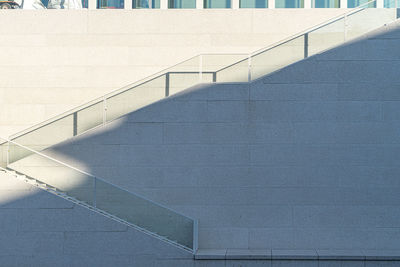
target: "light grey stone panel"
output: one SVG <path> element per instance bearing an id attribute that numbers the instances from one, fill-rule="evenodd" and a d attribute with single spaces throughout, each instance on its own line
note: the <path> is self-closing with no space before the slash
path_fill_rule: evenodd
<path id="1" fill-rule="evenodd" d="M 99 231 L 108 231 L 127 232 L 127 226 L 119 223 L 94 212 L 92 212 L 85 208 L 76 205 L 73 209 L 23 209 L 18 214 L 18 231 L 25 232 L 49 232 L 80 231 L 86 231 L 90 232 Z"/>
<path id="2" fill-rule="evenodd" d="M 369 249 L 378 249 L 397 250 L 400 246 L 400 228 L 375 228 L 373 229 L 369 229 L 366 234 L 366 238 L 368 242 L 368 243 L 364 245 L 364 248 Z"/>
<path id="3" fill-rule="evenodd" d="M 55 258 L 57 255 L 61 256 L 63 252 L 63 243 L 64 237 L 63 233 L 59 232 L 20 232 L 16 233 L 10 232 L 3 232 L 0 237 L 0 255 L 28 255 L 26 256 L 35 255 L 54 255 Z"/>
<path id="4" fill-rule="evenodd" d="M 286 248 L 287 249 L 294 248 L 294 228 L 288 228 L 274 227 L 272 228 L 253 228 L 249 229 L 249 248 L 253 249 L 270 248 L 278 249 L 282 249 Z"/>
<path id="5" fill-rule="evenodd" d="M 272 267 L 318 267 L 318 261 L 316 260 L 272 260 L 271 263 L 272 263 Z"/>
<path id="6" fill-rule="evenodd" d="M 270 260 L 272 256 L 271 251 L 270 249 L 228 249 L 226 255 L 226 259 L 229 260 Z"/>
<path id="7" fill-rule="evenodd" d="M 318 263 L 319 264 L 318 267 L 365 267 L 365 262 L 362 260 L 339 260 L 319 260 Z"/>
<path id="8" fill-rule="evenodd" d="M 374 240 L 367 237 L 368 229 L 362 229 L 357 227 L 353 228 L 320 228 L 315 227 L 311 228 L 297 228 L 295 232 L 295 236 L 294 241 L 296 248 L 305 248 L 335 249 L 349 249 L 353 250 L 357 248 L 364 248 L 374 246 Z"/>
<path id="9" fill-rule="evenodd" d="M 400 250 L 396 249 L 398 250 L 365 250 L 363 251 L 366 257 L 366 260 L 369 261 L 379 260 L 386 261 L 400 261 Z"/>
<path id="10" fill-rule="evenodd" d="M 200 186 L 212 187 L 225 186 L 239 187 L 248 185 L 250 180 L 255 183 L 255 181 L 249 177 L 249 171 L 251 169 L 247 166 L 231 166 L 227 169 L 226 166 L 217 166 L 209 167 L 205 166 L 197 168 L 195 175 L 197 179 L 197 185 Z"/>
<path id="11" fill-rule="evenodd" d="M 127 121 L 132 122 L 191 122 L 195 121 L 199 122 L 203 122 L 207 121 L 207 101 L 174 101 L 167 99 L 163 101 L 156 102 L 137 111 L 130 113 L 127 118 Z"/>
<path id="12" fill-rule="evenodd" d="M 383 119 L 386 121 L 399 121 L 400 119 L 400 102 L 398 101 L 388 101 L 383 103 Z"/>
<path id="13" fill-rule="evenodd" d="M 123 146 L 122 149 L 124 157 L 120 160 L 122 165 L 166 165 L 173 166 L 202 165 L 209 164 L 213 165 L 226 164 L 242 164 L 248 161 L 249 155 L 247 146 L 234 144 L 230 145 L 222 145 L 216 146 L 199 144 L 201 145 L 191 144 L 185 145 L 175 145 L 153 146 Z"/>
<path id="14" fill-rule="evenodd" d="M 195 263 L 195 267 L 225 267 L 225 260 L 196 260 Z"/>
<path id="15" fill-rule="evenodd" d="M 32 190 L 28 192 L 24 191 L 19 191 L 23 193 L 18 193 L 18 191 L 6 191 L 0 192 L 0 203 L 3 203 L 0 208 L 26 209 L 27 208 L 57 208 L 66 209 L 71 208 L 75 205 L 71 202 L 65 201 L 64 199 L 57 197 L 47 192 L 37 188 L 32 188 Z"/>
<path id="16" fill-rule="evenodd" d="M 165 144 L 175 144 L 196 143 L 206 143 L 208 140 L 208 135 L 209 125 L 204 123 L 165 123 L 164 126 L 163 139 Z"/>
<path id="17" fill-rule="evenodd" d="M 398 187 L 377 188 L 374 188 L 370 187 L 367 194 L 369 199 L 370 199 L 369 203 L 376 205 L 399 205 L 400 203 L 400 197 L 398 193 L 396 193 L 400 188 Z"/>
<path id="18" fill-rule="evenodd" d="M 22 210 L 18 209 L 2 209 L 0 206 L 0 233 L 3 232 L 14 233 L 18 231 L 16 220 L 17 222 L 17 217 L 20 211 Z"/>
<path id="19" fill-rule="evenodd" d="M 214 205 L 206 206 L 199 206 L 195 208 L 197 212 L 196 217 L 200 219 L 200 223 L 202 228 L 225 227 L 241 227 L 245 228 L 264 227 L 285 227 L 292 226 L 292 208 L 288 206 L 276 205 L 276 206 L 258 205 L 257 206 L 251 205 L 243 205 L 239 206 L 233 205 L 222 205 L 215 203 Z M 191 210 L 191 207 L 187 208 Z"/>
<path id="20" fill-rule="evenodd" d="M 226 257 L 227 249 L 201 249 L 196 252 L 195 257 L 196 260 L 224 260 Z"/>
<path id="21" fill-rule="evenodd" d="M 400 228 L 400 222 L 398 218 L 400 217 L 400 207 L 394 206 L 293 206 L 294 225 L 301 227 L 334 227 L 343 228 L 356 226 L 359 227 L 393 227 Z"/>
<path id="22" fill-rule="evenodd" d="M 17 265 L 17 259 L 15 259 L 19 256 L 11 255 L 1 255 L 0 258 L 0 266 L 16 267 Z"/>
<path id="23" fill-rule="evenodd" d="M 387 81 L 364 82 L 360 81 L 359 82 L 349 83 L 348 82 L 340 83 L 337 89 L 337 100 L 342 101 L 369 101 L 390 100 L 386 98 L 390 95 L 394 96 L 398 95 L 390 89 L 393 88 L 394 84 Z"/>
<path id="24" fill-rule="evenodd" d="M 174 259 L 166 260 L 159 259 L 155 261 L 155 266 L 166 267 L 194 267 L 195 265 L 195 264 L 194 260 L 188 260 L 186 259 L 182 260 L 178 259 Z"/>
<path id="25" fill-rule="evenodd" d="M 228 83 L 226 84 L 215 84 L 211 86 L 209 86 L 208 91 L 208 100 L 221 100 L 225 101 L 234 100 L 248 100 L 249 98 L 249 89 L 251 85 L 252 84 L 242 83 Z"/>
<path id="26" fill-rule="evenodd" d="M 139 259 L 148 259 L 149 255 L 153 255 L 156 257 L 166 259 L 174 258 L 179 259 L 192 259 L 193 257 L 191 253 L 184 251 L 152 237 L 139 232 L 130 228 L 128 232 L 65 232 L 64 250 L 64 254 L 73 256 L 76 255 L 115 255 L 113 256 L 122 255 L 131 256 L 135 255 Z"/>
<path id="27" fill-rule="evenodd" d="M 373 144 L 396 143 L 400 142 L 400 133 L 398 133 L 399 129 L 397 124 L 393 125 L 393 124 L 377 122 L 362 122 L 336 123 L 333 122 L 329 123 L 295 123 L 295 135 L 297 143 L 318 143 L 359 144 Z"/>
<path id="28" fill-rule="evenodd" d="M 208 92 L 209 90 L 214 88 L 215 84 L 198 84 L 184 90 L 180 92 L 170 96 L 170 99 L 176 101 L 204 101 L 208 99 Z"/>
<path id="29" fill-rule="evenodd" d="M 294 83 L 278 84 L 265 84 L 259 81 L 257 81 L 250 84 L 250 100 L 260 100 L 283 101 L 333 101 L 337 100 L 337 90 L 342 86 L 338 86 L 338 84 L 326 83 L 318 83 L 298 84 Z"/>
<path id="30" fill-rule="evenodd" d="M 223 228 L 200 228 L 199 235 L 199 248 L 248 248 L 248 228 L 231 228 L 225 227 Z"/>
<path id="31" fill-rule="evenodd" d="M 78 267 L 83 266 L 105 266 L 103 267 L 112 266 L 145 266 L 154 267 L 156 262 L 156 258 L 152 255 L 135 256 L 129 255 L 110 255 L 104 256 L 101 254 L 97 255 L 65 255 L 62 260 L 64 266 Z"/>
<path id="32" fill-rule="evenodd" d="M 400 261 L 366 261 L 365 263 L 365 267 L 398 267 L 400 265 Z"/>
<path id="33" fill-rule="evenodd" d="M 394 166 L 382 167 L 384 166 L 349 166 L 343 165 L 341 170 L 336 169 L 335 174 L 336 172 L 339 182 L 340 186 L 351 187 L 382 187 L 387 188 L 400 186 L 400 182 L 397 178 L 400 172 L 400 169 Z"/>
<path id="34" fill-rule="evenodd" d="M 316 260 L 318 259 L 318 255 L 315 250 L 294 250 L 272 249 L 272 260 Z"/>
<path id="35" fill-rule="evenodd" d="M 396 154 L 400 152 L 400 146 L 390 145 L 358 145 L 354 144 L 350 145 L 333 144 L 310 145 L 301 144 L 297 145 L 285 145 L 287 144 L 277 145 L 272 144 L 270 145 L 250 145 L 251 160 L 252 164 L 261 165 L 310 165 L 317 164 L 329 165 L 333 163 L 336 164 L 359 165 L 382 166 L 382 165 L 391 166 L 395 165 Z"/>
<path id="36" fill-rule="evenodd" d="M 208 143 L 213 144 L 236 143 L 249 143 L 248 125 L 243 123 L 192 123 L 174 124 L 166 123 L 164 127 L 164 144 L 172 144 L 199 143 L 206 144 Z"/>
<path id="37" fill-rule="evenodd" d="M 317 250 L 317 252 L 319 260 L 328 260 L 349 261 L 360 261 L 361 263 L 365 260 L 365 256 L 363 251 L 361 250 Z"/>
<path id="38" fill-rule="evenodd" d="M 207 101 L 207 118 L 209 122 L 243 122 L 248 120 L 249 112 L 248 114 L 249 106 L 248 101 Z"/>
<path id="39" fill-rule="evenodd" d="M 271 260 L 226 260 L 225 266 L 228 267 L 271 267 Z"/>
<path id="40" fill-rule="evenodd" d="M 295 138 L 295 134 L 294 127 L 292 123 L 281 123 L 252 123 L 248 125 L 249 129 L 248 133 L 249 135 L 248 139 L 251 144 L 264 143 L 294 143 Z"/>
<path id="41" fill-rule="evenodd" d="M 1 172 L 0 173 L 0 178 L 2 182 L 0 184 L 0 192 L 9 191 L 28 191 L 32 189 L 32 186 L 17 179 L 13 176 L 12 175 Z"/>
<path id="42" fill-rule="evenodd" d="M 328 51 L 318 55 L 318 60 L 337 60 L 341 61 L 348 60 L 400 60 L 400 54 L 396 52 L 398 45 L 398 40 L 394 39 L 378 39 L 379 37 L 378 35 L 376 39 L 364 40 L 363 41 L 341 46 L 341 47 L 334 49 Z"/>

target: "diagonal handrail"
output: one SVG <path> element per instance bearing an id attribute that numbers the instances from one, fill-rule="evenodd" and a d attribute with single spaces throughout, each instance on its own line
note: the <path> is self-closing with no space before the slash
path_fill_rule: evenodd
<path id="1" fill-rule="evenodd" d="M 6 168 L 18 171 L 28 176 L 29 174 L 17 169 L 9 162 L 10 144 L 11 144 L 19 148 L 22 148 L 29 151 L 33 154 L 45 159 L 62 167 L 64 167 L 75 172 L 91 178 L 94 182 L 94 186 L 95 184 L 100 182 L 108 186 L 113 189 L 117 189 L 118 191 L 123 192 L 136 197 L 152 205 L 165 210 L 169 212 L 174 215 L 180 216 L 187 219 L 192 221 L 193 225 L 193 234 L 191 248 L 186 244 L 179 243 L 178 241 L 173 241 L 170 237 L 166 237 L 148 230 L 144 227 L 140 226 L 136 226 L 139 228 L 154 235 L 160 239 L 191 252 L 194 253 L 196 252 L 198 245 L 198 224 L 197 219 L 193 218 L 159 203 L 149 199 L 144 196 L 140 194 L 131 192 L 119 186 L 109 182 L 104 179 L 100 177 L 79 169 L 73 166 L 25 146 L 3 137 L 4 138 L 0 137 L 0 148 L 5 145 L 7 145 L 7 159 Z M 92 206 L 97 209 L 102 210 L 109 213 L 113 215 L 112 213 L 101 207 L 97 207 L 96 202 L 96 187 L 94 187 L 94 200 Z M 41 177 L 32 177 L 37 180 L 41 181 Z M 135 225 L 135 222 L 128 221 L 128 223 Z M 58 187 L 51 184 L 50 185 L 56 188 Z M 0 168 L 2 168 L 1 164 Z"/>
<path id="2" fill-rule="evenodd" d="M 240 62 L 246 61 L 248 57 L 254 56 L 269 50 L 273 49 L 273 48 L 297 38 L 298 37 L 322 27 L 340 19 L 362 10 L 372 3 L 376 2 L 376 0 L 372 0 L 368 2 L 345 12 L 342 14 L 323 22 L 305 30 L 290 36 L 284 39 L 248 54 L 243 54 L 239 53 L 235 54 L 206 53 L 202 53 L 192 57 L 144 78 L 118 89 L 110 91 L 110 92 L 100 97 L 94 98 L 94 99 L 60 114 L 25 129 L 16 133 L 11 135 L 9 139 L 13 139 L 26 134 L 37 129 L 49 124 L 71 114 L 72 114 L 106 98 L 119 94 L 125 91 L 133 89 L 153 79 L 155 79 L 164 75 L 170 70 L 176 67 L 184 64 L 194 59 L 202 56 L 213 55 L 241 55 L 245 57 L 243 59 L 228 65 L 218 70 L 219 71 L 223 70 Z"/>

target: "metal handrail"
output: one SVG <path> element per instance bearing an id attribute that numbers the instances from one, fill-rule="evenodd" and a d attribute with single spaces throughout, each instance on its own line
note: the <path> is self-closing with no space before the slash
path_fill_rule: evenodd
<path id="1" fill-rule="evenodd" d="M 100 97 L 95 98 L 85 103 L 46 120 L 40 123 L 34 125 L 11 135 L 10 138 L 13 139 L 23 135 L 36 129 L 58 120 L 66 116 L 83 109 L 95 103 L 103 100 L 106 98 L 116 95 L 120 93 L 134 88 L 152 79 L 160 77 L 166 73 L 169 69 L 173 68 L 198 57 L 210 55 L 242 55 L 246 57 L 246 58 L 238 61 L 228 66 L 221 69 L 221 70 L 245 60 L 249 57 L 253 56 L 273 48 L 283 43 L 287 42 L 296 38 L 302 35 L 317 29 L 323 26 L 333 22 L 339 19 L 364 9 L 366 9 L 361 7 L 377 1 L 373 0 L 354 8 L 344 13 L 319 24 L 299 33 L 290 36 L 284 39 L 262 48 L 248 54 L 242 53 L 202 53 L 180 62 L 162 70 L 123 87 L 109 92 Z"/>
<path id="2" fill-rule="evenodd" d="M 8 142 L 14 144 L 27 150 L 28 150 L 34 154 L 41 156 L 50 160 L 66 167 L 74 170 L 78 172 L 94 178 L 111 185 L 121 190 L 131 194 L 137 196 L 158 206 L 180 215 L 192 220 L 194 221 L 197 220 L 189 216 L 183 214 L 177 211 L 163 205 L 155 202 L 139 194 L 131 192 L 114 184 L 109 182 L 104 179 L 89 173 L 81 170 L 66 163 L 60 161 L 56 159 L 37 151 L 8 139 L 3 137 L 0 137 L 1 140 L 2 138 L 5 142 L 1 144 L 3 144 Z"/>

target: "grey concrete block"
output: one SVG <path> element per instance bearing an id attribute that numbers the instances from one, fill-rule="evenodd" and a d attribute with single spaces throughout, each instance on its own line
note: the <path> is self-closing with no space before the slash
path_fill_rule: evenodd
<path id="1" fill-rule="evenodd" d="M 383 111 L 383 119 L 386 121 L 398 121 L 400 120 L 400 116 L 398 112 L 399 112 L 400 108 L 400 102 L 398 101 L 387 101 L 382 105 Z"/>
<path id="2" fill-rule="evenodd" d="M 395 267 L 399 266 L 400 262 L 398 261 L 366 261 L 365 263 L 365 267 Z"/>
<path id="3" fill-rule="evenodd" d="M 207 120 L 210 122 L 244 122 L 248 120 L 249 112 L 249 106 L 248 101 L 207 101 Z"/>
<path id="4" fill-rule="evenodd" d="M 272 267 L 317 267 L 318 265 L 318 261 L 316 260 L 274 260 L 274 259 L 270 262 L 272 263 Z"/>
<path id="5" fill-rule="evenodd" d="M 185 260 L 175 259 L 171 259 L 169 260 L 156 260 L 155 262 L 155 266 L 166 267 L 194 267 L 195 265 L 195 264 L 194 260 L 190 260 L 184 259 Z"/>
<path id="6" fill-rule="evenodd" d="M 362 260 L 319 260 L 318 263 L 319 265 L 317 266 L 322 267 L 363 267 L 365 266 L 365 262 Z"/>
<path id="7" fill-rule="evenodd" d="M 248 229 L 244 228 L 231 228 L 226 227 L 222 228 L 203 228 L 205 229 L 200 228 L 199 237 L 199 247 L 202 248 L 244 248 L 248 247 Z"/>
<path id="8" fill-rule="evenodd" d="M 0 237 L 0 242 L 1 246 L 0 255 L 24 255 L 26 256 L 52 254 L 54 257 L 63 255 L 63 242 L 64 238 L 63 233 L 57 232 L 20 232 L 16 233 L 10 232 L 3 232 Z"/>
<path id="9" fill-rule="evenodd" d="M 271 267 L 271 260 L 264 259 L 266 260 L 226 260 L 225 265 L 227 267 Z"/>
<path id="10" fill-rule="evenodd" d="M 316 251 L 314 250 L 287 250 L 279 249 L 281 250 L 273 249 L 272 250 L 272 260 L 316 260 L 318 259 L 318 255 Z"/>
<path id="11" fill-rule="evenodd" d="M 201 249 L 196 252 L 195 257 L 196 260 L 225 260 L 227 252 L 227 250 L 225 249 Z"/>
<path id="12" fill-rule="evenodd" d="M 248 125 L 249 129 L 248 134 L 249 135 L 248 139 L 251 144 L 264 143 L 293 143 L 295 139 L 295 134 L 294 125 L 291 123 L 281 123 L 252 123 Z"/>
<path id="13" fill-rule="evenodd" d="M 4 191 L 4 193 L 0 194 L 0 202 L 4 203 L 1 208 L 13 208 L 17 209 L 30 208 L 72 208 L 74 204 L 61 198 L 55 196 L 47 192 L 40 189 L 35 188 L 28 192 L 26 190 L 23 194 L 17 193 L 19 191 Z"/>
<path id="14" fill-rule="evenodd" d="M 271 250 L 261 249 L 227 249 L 226 258 L 228 260 L 264 260 L 271 259 Z"/>
<path id="15" fill-rule="evenodd" d="M 2 209 L 0 205 L 0 232 L 4 232 L 13 233 L 17 232 L 18 229 L 17 224 L 17 217 L 20 210 L 16 209 Z"/>
<path id="16" fill-rule="evenodd" d="M 370 227 L 400 227 L 398 219 L 400 215 L 400 208 L 393 206 L 346 206 L 342 207 L 334 206 L 294 206 L 293 208 L 294 224 L 301 227 L 355 227 L 353 226 L 369 228 Z"/>
<path id="17" fill-rule="evenodd" d="M 196 260 L 195 263 L 195 267 L 225 267 L 225 260 Z"/>
<path id="18" fill-rule="evenodd" d="M 249 229 L 249 248 L 253 249 L 270 248 L 281 249 L 285 248 L 294 249 L 294 233 L 295 229 L 291 228 L 283 228 L 273 227 L 271 228 L 253 228 Z"/>
<path id="19" fill-rule="evenodd" d="M 365 259 L 365 255 L 363 251 L 361 250 L 317 250 L 318 258 L 320 260 L 350 260 L 354 261 L 355 260 L 360 261 L 361 265 Z"/>
<path id="20" fill-rule="evenodd" d="M 398 250 L 364 250 L 363 252 L 365 256 L 367 261 L 400 261 L 400 251 Z"/>
<path id="21" fill-rule="evenodd" d="M 208 90 L 208 100 L 221 100 L 225 101 L 234 100 L 248 100 L 249 98 L 249 89 L 251 85 L 252 84 L 240 83 L 225 83 L 227 84 L 222 83 L 220 84 L 215 84 L 209 87 Z"/>
<path id="22" fill-rule="evenodd" d="M 333 101 L 337 100 L 337 90 L 342 87 L 337 84 L 327 83 L 311 83 L 305 84 L 299 83 L 269 84 L 265 84 L 259 81 L 257 81 L 250 84 L 250 100 L 256 100 L 285 101 Z"/>

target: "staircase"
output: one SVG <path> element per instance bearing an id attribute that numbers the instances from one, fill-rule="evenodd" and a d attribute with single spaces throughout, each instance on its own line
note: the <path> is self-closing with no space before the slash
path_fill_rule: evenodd
<path id="1" fill-rule="evenodd" d="M 129 113 L 200 83 L 231 82 L 251 82 L 284 67 L 352 40 L 397 19 L 396 9 L 368 9 L 371 2 L 318 26 L 248 55 L 240 54 L 204 54 L 192 58 L 154 75 L 106 95 L 10 137 L 9 140 L 0 140 L 0 167 L 5 168 L 17 178 L 33 184 L 45 190 L 165 241 L 175 246 L 194 253 L 197 249 L 197 221 L 109 183 L 100 178 L 70 166 L 39 152 L 58 143 L 106 124 Z M 50 176 L 41 171 L 44 166 L 55 169 Z M 30 155 L 30 161 L 23 160 Z"/>

